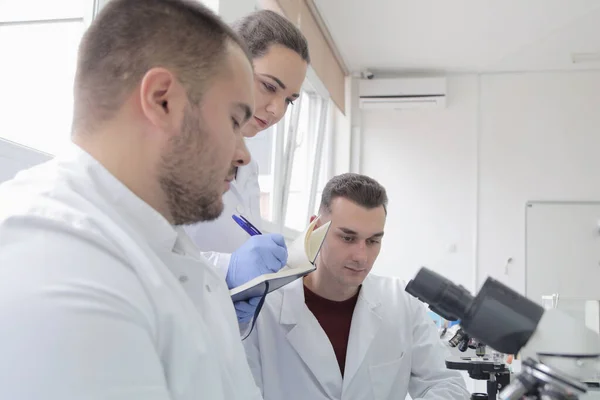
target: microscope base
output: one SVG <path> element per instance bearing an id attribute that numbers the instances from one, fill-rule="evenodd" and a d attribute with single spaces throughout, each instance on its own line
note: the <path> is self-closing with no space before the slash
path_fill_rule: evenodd
<path id="1" fill-rule="evenodd" d="M 473 379 L 487 381 L 487 393 L 473 393 L 470 400 L 497 400 L 498 393 L 506 386 L 510 383 L 510 372 L 504 363 L 496 364 L 490 357 L 467 357 L 451 356 L 446 361 L 446 366 L 448 369 L 468 371 L 469 376 Z"/>

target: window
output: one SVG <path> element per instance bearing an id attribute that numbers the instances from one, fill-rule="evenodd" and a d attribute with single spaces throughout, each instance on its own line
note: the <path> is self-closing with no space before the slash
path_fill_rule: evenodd
<path id="1" fill-rule="evenodd" d="M 39 0 L 22 0 L 0 3 L 0 52 L 2 59 L 0 66 L 0 75 L 11 78 L 4 81 L 3 95 L 0 99 L 0 109 L 10 111 L 3 114 L 3 128 L 0 132 L 0 137 L 25 146 L 55 155 L 70 140 L 73 100 L 72 91 L 79 42 L 90 20 L 94 1 L 72 0 L 49 1 Z"/>
<path id="2" fill-rule="evenodd" d="M 309 217 L 314 213 L 314 194 L 317 189 L 319 175 L 327 175 L 325 166 L 321 165 L 323 154 L 323 147 L 325 134 L 324 123 L 326 119 L 326 100 L 314 92 L 303 92 L 301 108 L 295 142 L 293 146 L 293 158 L 288 160 L 291 164 L 291 174 L 287 193 L 287 200 L 285 213 L 284 226 L 299 231 L 303 230 L 309 221 Z"/>
<path id="3" fill-rule="evenodd" d="M 284 225 L 292 229 L 301 231 L 306 226 L 308 217 L 305 211 L 308 203 L 308 198 L 307 187 L 310 191 L 310 183 L 312 170 L 310 167 L 310 162 L 313 155 L 310 144 L 312 137 L 311 133 L 314 132 L 314 125 L 312 104 L 311 103 L 310 96 L 305 91 L 298 102 L 300 107 L 298 122 L 294 138 L 290 129 L 286 129 L 286 143 L 290 146 L 286 149 L 293 153 L 291 161 L 291 168 L 289 180 L 287 187 L 287 203 L 284 212 Z M 290 157 L 286 152 L 286 158 Z"/>
<path id="4" fill-rule="evenodd" d="M 321 197 L 324 187 L 330 178 L 331 172 L 333 170 L 332 165 L 332 160 L 333 148 L 332 144 L 333 140 L 332 125 L 333 116 L 331 114 L 327 114 L 327 118 L 323 141 L 323 145 L 321 153 L 321 159 L 318 170 L 318 176 L 313 198 L 314 200 L 312 211 L 312 215 L 318 215 Z M 329 111 L 332 109 L 330 104 L 328 110 Z"/>

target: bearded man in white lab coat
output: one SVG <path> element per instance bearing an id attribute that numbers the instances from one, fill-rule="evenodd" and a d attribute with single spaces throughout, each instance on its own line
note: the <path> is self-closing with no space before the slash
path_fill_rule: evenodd
<path id="1" fill-rule="evenodd" d="M 322 196 L 318 226 L 331 220 L 330 229 L 318 257 L 316 271 L 306 277 L 268 295 L 254 331 L 244 343 L 251 368 L 265 400 L 334 400 L 404 400 L 408 392 L 413 399 L 442 400 L 464 400 L 470 397 L 461 374 L 445 368 L 445 358 L 449 355 L 422 303 L 405 292 L 403 282 L 396 278 L 374 276 L 370 271 L 381 249 L 386 219 L 387 196 L 384 188 L 374 180 L 363 175 L 349 173 L 334 177 L 325 187 Z"/>
<path id="2" fill-rule="evenodd" d="M 66 152 L 47 163 L 19 174 L 15 179 L 0 186 L 0 332 L 0 398 L 10 400 L 71 400 L 94 399 L 133 400 L 261 399 L 249 369 L 240 339 L 235 312 L 224 280 L 207 264 L 180 225 L 217 218 L 223 209 L 222 195 L 228 188 L 236 167 L 247 164 L 250 158 L 240 128 L 252 116 L 254 77 L 250 57 L 237 36 L 215 15 L 195 0 L 113 0 L 105 7 L 86 32 L 80 45 L 74 91 L 73 143 Z"/>

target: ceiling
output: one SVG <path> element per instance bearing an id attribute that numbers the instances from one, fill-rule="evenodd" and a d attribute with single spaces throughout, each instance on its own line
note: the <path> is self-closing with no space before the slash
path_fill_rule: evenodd
<path id="1" fill-rule="evenodd" d="M 313 0 L 349 70 L 355 72 L 367 69 L 378 72 L 490 72 L 600 69 L 600 0 Z M 598 62 L 572 63 L 572 53 L 598 53 Z"/>

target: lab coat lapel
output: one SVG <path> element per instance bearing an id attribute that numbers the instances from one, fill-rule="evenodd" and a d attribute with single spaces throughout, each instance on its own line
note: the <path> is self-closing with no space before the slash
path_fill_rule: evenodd
<path id="1" fill-rule="evenodd" d="M 344 390 L 348 387 L 364 359 L 366 354 L 380 327 L 382 321 L 381 306 L 381 301 L 376 288 L 371 285 L 368 276 L 363 285 L 353 314 L 346 357 L 346 361 L 344 377 Z"/>
<path id="2" fill-rule="evenodd" d="M 287 331 L 286 337 L 290 344 L 295 350 L 330 398 L 341 398 L 342 377 L 333 348 L 326 334 L 315 317 L 305 305 L 303 282 L 301 278 L 285 287 L 283 291 L 283 297 L 280 323 Z"/>

